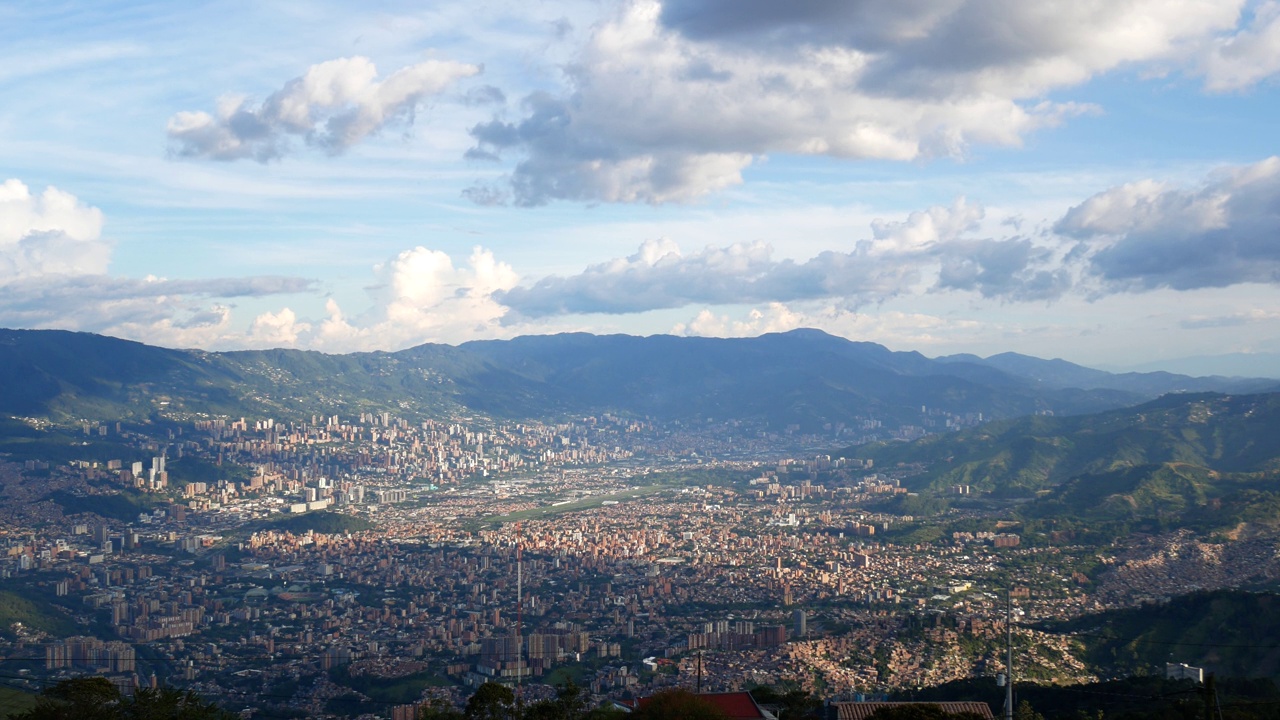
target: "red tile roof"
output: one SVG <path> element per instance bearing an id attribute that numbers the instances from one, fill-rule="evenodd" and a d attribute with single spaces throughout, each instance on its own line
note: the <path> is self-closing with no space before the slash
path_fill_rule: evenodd
<path id="1" fill-rule="evenodd" d="M 699 693 L 698 697 L 715 705 L 732 720 L 772 720 L 774 716 L 761 708 L 748 692 L 725 692 L 723 693 Z M 650 697 L 641 697 L 636 702 L 636 707 L 642 707 L 648 703 Z"/>
<path id="2" fill-rule="evenodd" d="M 913 705 L 927 705 L 940 707 L 943 711 L 950 714 L 973 713 L 983 718 L 994 720 L 994 716 L 989 706 L 982 702 L 959 701 L 951 702 L 837 702 L 831 703 L 829 717 L 835 720 L 866 720 L 876 711 L 883 708 L 897 707 Z"/>

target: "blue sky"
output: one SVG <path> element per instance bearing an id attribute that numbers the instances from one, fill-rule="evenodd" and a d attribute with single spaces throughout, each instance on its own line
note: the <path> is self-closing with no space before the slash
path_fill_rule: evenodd
<path id="1" fill-rule="evenodd" d="M 342 352 L 558 331 L 748 335 L 807 326 L 924 354 L 1021 352 L 1110 367 L 1154 363 L 1190 356 L 1280 352 L 1280 175 L 1274 118 L 1280 115 L 1280 3 L 1243 0 L 1118 0 L 1062 4 L 1035 0 L 913 0 L 896 3 L 742 0 L 511 2 L 58 3 L 17 1 L 0 10 L 0 325 L 94 331 L 179 348 L 295 347 Z"/>

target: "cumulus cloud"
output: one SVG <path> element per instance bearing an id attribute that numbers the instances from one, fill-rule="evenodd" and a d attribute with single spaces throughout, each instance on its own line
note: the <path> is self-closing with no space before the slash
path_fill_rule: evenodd
<path id="1" fill-rule="evenodd" d="M 84 205 L 74 196 L 51 186 L 35 195 L 20 180 L 10 179 L 0 185 L 0 282 L 17 278 L 51 274 L 76 274 L 105 272 L 111 252 L 110 244 L 102 239 L 103 216 L 100 210 Z"/>
<path id="2" fill-rule="evenodd" d="M 65 329 L 103 333 L 162 345 L 220 349 L 280 347 L 303 347 L 343 352 L 404 347 L 427 341 L 455 341 L 513 334 L 515 327 L 501 324 L 509 310 L 494 297 L 517 286 L 519 278 L 511 266 L 496 259 L 491 251 L 477 247 L 462 266 L 442 251 L 416 246 L 374 267 L 370 306 L 351 316 L 330 298 L 322 319 L 304 318 L 291 306 L 259 313 L 246 325 L 234 322 L 232 302 L 301 294 L 314 295 L 318 290 L 315 280 L 286 276 L 264 276 L 186 279 L 120 277 L 107 273 L 112 246 L 101 235 L 104 222 L 101 211 L 54 187 L 37 194 L 16 179 L 0 184 L 0 326 Z"/>
<path id="3" fill-rule="evenodd" d="M 615 16 L 597 26 L 567 71 L 568 89 L 562 93 L 537 92 L 524 99 L 524 115 L 515 121 L 501 117 L 472 127 L 474 159 L 516 158 L 508 183 L 511 202 L 533 206 L 556 200 L 657 203 L 686 201 L 741 182 L 743 171 L 760 156 L 771 153 L 896 160 L 963 156 L 972 144 L 1017 146 L 1028 133 L 1094 107 L 1045 99 L 1047 94 L 1121 67 L 1195 64 L 1210 40 L 1237 30 L 1245 0 L 1122 0 L 1106 3 L 1062 3 L 1039 0 L 912 0 L 896 3 L 742 0 L 627 0 Z M 1269 52 L 1270 25 L 1259 24 L 1220 48 L 1250 58 Z M 1214 69 L 1205 76 L 1211 86 L 1228 72 Z"/>
<path id="4" fill-rule="evenodd" d="M 1103 284 L 1104 291 L 1137 290 L 1167 287 L 1180 290 L 1248 283 L 1280 283 L 1280 174 L 1280 157 L 1273 157 L 1251 165 L 1222 170 L 1198 188 L 1187 189 L 1147 180 L 1109 189 L 1070 209 L 1056 224 L 1055 231 L 1080 240 L 1089 259 L 1089 272 Z"/>
<path id="5" fill-rule="evenodd" d="M 1054 248 L 1037 245 L 1025 238 L 979 239 L 958 241 L 948 245 L 945 252 L 939 254 L 941 265 L 935 288 L 939 290 L 960 290 L 978 292 L 982 297 L 1016 300 L 1051 300 L 1059 297 L 1073 284 L 1070 272 L 1065 267 L 1055 267 L 1058 257 Z"/>
<path id="6" fill-rule="evenodd" d="M 211 301 L 235 298 L 258 298 L 315 291 L 315 282 L 301 278 L 269 277 L 187 280 L 141 279 L 86 274 L 82 275 L 51 275 L 14 279 L 0 284 L 0 325 L 12 327 L 44 327 L 96 332 L 119 335 L 130 329 L 126 337 L 138 337 L 137 330 L 144 327 L 196 329 L 220 322 L 225 308 L 219 303 L 208 306 Z M 148 338 L 158 339 L 163 333 L 148 334 Z M 204 341 L 211 342 L 219 338 L 208 336 Z"/>
<path id="7" fill-rule="evenodd" d="M 578 313 L 629 313 L 694 304 L 725 305 L 839 298 L 854 305 L 880 301 L 903 294 L 928 280 L 933 291 L 961 290 L 978 292 L 984 297 L 1014 300 L 1046 300 L 1058 297 L 1071 286 L 1071 277 L 1061 266 L 1060 245 L 1041 246 L 1026 238 L 991 239 L 970 237 L 983 215 L 982 207 L 962 200 L 950 207 L 938 207 L 912 214 L 903 221 L 875 221 L 872 238 L 854 243 L 849 251 L 827 250 L 805 261 L 775 258 L 772 246 L 760 241 L 735 243 L 686 254 L 670 239 L 646 241 L 634 255 L 593 265 L 576 275 L 544 277 L 531 285 L 515 287 L 496 296 L 519 317 L 539 317 Z"/>
<path id="8" fill-rule="evenodd" d="M 880 262 L 862 253 L 825 252 L 806 262 L 773 259 L 773 247 L 763 242 L 736 243 L 722 247 L 709 246 L 698 252 L 683 254 L 675 243 L 665 239 L 645 242 L 634 255 L 591 266 L 576 276 L 549 276 L 527 287 L 518 287 L 499 295 L 500 300 L 521 316 L 534 317 L 576 313 L 628 313 L 700 303 L 723 304 L 794 300 L 838 295 L 876 297 L 895 294 L 917 278 L 913 268 Z"/>
<path id="9" fill-rule="evenodd" d="M 299 321 L 293 310 L 285 308 L 277 312 L 266 312 L 256 317 L 250 327 L 248 344 L 269 347 L 297 347 L 301 335 L 311 330 L 311 324 Z"/>
<path id="10" fill-rule="evenodd" d="M 752 308 L 742 320 L 736 320 L 727 315 L 717 315 L 709 309 L 703 309 L 687 323 L 679 323 L 673 329 L 673 334 L 690 336 L 711 337 L 752 337 L 767 333 L 784 332 L 805 326 L 806 319 L 805 315 L 791 310 L 785 303 L 768 303 L 764 310 Z"/>
<path id="11" fill-rule="evenodd" d="M 394 122 L 412 123 L 417 107 L 429 96 L 437 95 L 457 80 L 479 74 L 480 67 L 451 61 L 431 60 L 400 69 L 379 81 L 376 67 L 370 59 L 359 56 L 332 60 L 311 66 L 303 76 L 291 80 L 256 106 L 243 96 L 221 97 L 213 114 L 203 111 L 182 111 L 168 121 L 167 131 L 177 155 L 222 160 L 254 159 L 263 162 L 281 157 L 290 150 L 292 137 L 302 137 L 306 142 L 336 155 Z M 502 95 L 490 92 L 476 97 L 491 100 Z"/>
<path id="12" fill-rule="evenodd" d="M 278 314 L 260 317 L 261 324 L 292 340 L 291 345 L 341 351 L 401 348 L 429 341 L 459 342 L 476 338 L 510 334 L 499 324 L 508 310 L 493 298 L 496 294 L 514 287 L 520 279 L 511 266 L 496 259 L 491 251 L 476 246 L 463 267 L 456 266 L 448 253 L 419 246 L 403 252 L 374 268 L 377 283 L 371 290 L 372 307 L 351 317 L 333 299 L 326 304 L 326 317 L 319 321 L 305 322 Z"/>
<path id="13" fill-rule="evenodd" d="M 112 246 L 102 235 L 105 220 L 100 210 L 53 186 L 35 194 L 21 181 L 12 178 L 0 185 L 0 325 L 14 327 L 42 327 L 101 332 L 169 344 L 207 345 L 226 333 L 230 310 L 219 300 L 262 297 L 315 291 L 314 281 L 296 277 L 272 276 L 191 279 L 129 278 L 108 275 Z"/>
<path id="14" fill-rule="evenodd" d="M 1259 82 L 1280 72 L 1280 2 L 1270 1 L 1261 4 L 1255 9 L 1251 23 L 1240 31 L 1221 38 L 1216 38 L 1210 45 L 1202 63 L 1208 89 L 1216 91 L 1236 91 L 1248 88 Z"/>
<path id="15" fill-rule="evenodd" d="M 960 339 L 969 339 L 977 330 L 991 330 L 976 321 L 941 317 L 927 314 L 890 311 L 874 313 L 859 313 L 832 303 L 794 305 L 770 303 L 762 308 L 752 308 L 740 320 L 727 315 L 718 315 L 709 309 L 703 309 L 687 323 L 677 323 L 671 331 L 677 335 L 711 337 L 752 337 L 771 332 L 782 332 L 803 327 L 819 328 L 836 335 L 858 340 L 878 342 L 894 347 L 918 347 L 943 344 Z"/>

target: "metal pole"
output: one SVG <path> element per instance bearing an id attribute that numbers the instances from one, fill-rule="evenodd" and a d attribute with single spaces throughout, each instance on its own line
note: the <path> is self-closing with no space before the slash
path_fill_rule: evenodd
<path id="1" fill-rule="evenodd" d="M 522 547 L 521 526 L 517 523 L 517 545 L 516 549 L 517 561 L 517 613 L 516 636 L 516 664 L 517 705 L 520 705 L 520 692 L 523 669 L 521 664 L 522 658 L 522 611 L 523 607 L 522 598 Z"/>
<path id="2" fill-rule="evenodd" d="M 1005 720 L 1013 720 L 1014 707 L 1013 676 L 1012 619 L 1013 621 L 1012 607 L 1011 588 L 1007 592 L 1006 644 L 1006 668 L 1007 678 L 1006 683 Z"/>
<path id="3" fill-rule="evenodd" d="M 1209 673 L 1205 680 L 1205 683 L 1202 691 L 1204 699 L 1204 716 L 1206 720 L 1213 720 L 1214 716 L 1214 711 L 1217 699 L 1216 696 L 1216 685 L 1215 678 L 1213 673 Z"/>

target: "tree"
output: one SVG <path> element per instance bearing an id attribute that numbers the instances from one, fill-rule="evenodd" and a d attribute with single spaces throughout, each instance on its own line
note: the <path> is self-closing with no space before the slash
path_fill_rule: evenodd
<path id="1" fill-rule="evenodd" d="M 515 697 L 513 691 L 504 685 L 493 682 L 486 682 L 480 686 L 467 702 L 464 717 L 468 720 L 509 720 L 515 715 Z"/>
<path id="2" fill-rule="evenodd" d="M 464 720 L 464 714 L 456 709 L 450 702 L 442 698 L 437 697 L 430 700 L 419 709 L 418 720 Z"/>
<path id="3" fill-rule="evenodd" d="M 570 680 L 558 690 L 557 698 L 540 701 L 526 708 L 523 714 L 523 720 L 580 720 L 586 717 L 587 712 L 586 701 L 581 688 Z"/>
<path id="4" fill-rule="evenodd" d="M 782 709 L 781 716 L 787 718 L 795 719 L 800 718 L 817 718 L 822 717 L 823 706 L 821 699 L 798 688 L 783 692 L 778 689 L 768 686 L 761 686 L 749 691 L 757 703 L 763 705 L 776 705 Z"/>
<path id="5" fill-rule="evenodd" d="M 632 716 L 633 720 L 729 720 L 724 712 L 714 704 L 687 690 L 678 689 L 659 692 L 648 698 Z"/>
<path id="6" fill-rule="evenodd" d="M 99 677 L 66 679 L 45 690 L 34 708 L 24 713 L 13 716 L 16 720 L 115 720 L 122 717 L 120 706 L 122 696 L 116 687 L 105 678 Z"/>
<path id="7" fill-rule="evenodd" d="M 1015 720 L 1045 720 L 1043 715 L 1033 709 L 1029 701 L 1023 699 L 1018 705 L 1015 711 L 1014 716 Z"/>
<path id="8" fill-rule="evenodd" d="M 147 688 L 137 690 L 132 698 L 125 700 L 121 707 L 124 720 L 231 720 L 235 716 L 223 710 L 213 703 L 205 700 L 190 690 L 185 691 L 170 687 L 163 687 L 155 689 Z"/>
<path id="9" fill-rule="evenodd" d="M 44 691 L 43 696 L 32 710 L 13 717 L 17 720 L 230 720 L 234 716 L 220 709 L 216 704 L 206 701 L 193 692 L 168 687 L 153 689 L 140 689 L 131 697 L 123 696 L 111 682 L 101 676 L 65 680 Z"/>

